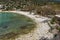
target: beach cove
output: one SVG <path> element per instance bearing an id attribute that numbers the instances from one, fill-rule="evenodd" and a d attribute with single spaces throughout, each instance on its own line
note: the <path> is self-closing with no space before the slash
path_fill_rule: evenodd
<path id="1" fill-rule="evenodd" d="M 29 17 L 34 20 L 37 24 L 36 26 L 37 26 L 34 30 L 34 31 L 24 35 L 20 35 L 20 37 L 14 39 L 17 40 L 39 40 L 41 37 L 50 38 L 48 39 L 53 38 L 53 34 L 48 31 L 50 29 L 49 25 L 45 22 L 45 24 L 43 21 L 49 18 L 39 17 L 41 18 L 37 18 L 35 17 L 39 15 L 33 15 L 33 13 L 31 14 L 29 14 L 29 12 L 17 11 L 4 11 L 7 12 L 11 12 L 21 14 L 26 16 Z"/>

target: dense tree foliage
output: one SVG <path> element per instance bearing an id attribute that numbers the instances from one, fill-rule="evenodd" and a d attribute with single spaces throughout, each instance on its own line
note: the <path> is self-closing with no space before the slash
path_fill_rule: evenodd
<path id="1" fill-rule="evenodd" d="M 31 6 L 30 7 L 34 5 L 34 6 L 38 6 L 36 5 L 40 6 L 47 5 L 47 4 L 51 4 L 56 3 L 57 5 L 60 1 L 57 3 L 57 1 L 53 0 L 0 0 L 0 4 L 2 4 L 7 7 L 5 8 L 8 9 L 9 7 L 9 9 L 13 8 L 20 9 L 18 8 L 23 8 L 27 6 Z"/>

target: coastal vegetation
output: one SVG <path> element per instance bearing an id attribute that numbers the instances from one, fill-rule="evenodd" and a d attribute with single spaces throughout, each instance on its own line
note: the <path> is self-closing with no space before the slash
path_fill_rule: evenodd
<path id="1" fill-rule="evenodd" d="M 10 10 L 21 9 L 30 10 L 34 10 L 37 6 L 37 8 L 41 6 L 47 5 L 51 5 L 54 9 L 54 7 L 57 8 L 58 8 L 59 4 L 59 2 L 52 0 L 0 0 L 0 4 L 4 6 L 4 10 Z M 57 6 L 54 6 L 55 5 Z"/>
<path id="2" fill-rule="evenodd" d="M 55 29 L 59 31 L 60 34 L 60 18 L 56 16 L 54 16 L 48 24 L 49 24 L 52 30 Z"/>
<path id="3" fill-rule="evenodd" d="M 40 16 L 52 17 L 55 15 L 56 15 L 56 13 L 54 9 L 50 6 L 46 6 L 48 5 L 44 6 L 41 6 L 39 9 L 38 7 L 35 14 L 42 15 Z"/>

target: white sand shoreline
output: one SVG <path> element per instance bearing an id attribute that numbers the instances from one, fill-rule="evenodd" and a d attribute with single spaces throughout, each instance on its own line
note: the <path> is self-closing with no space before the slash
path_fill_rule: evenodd
<path id="1" fill-rule="evenodd" d="M 36 18 L 36 15 L 29 14 L 29 12 L 17 11 L 5 11 L 8 12 L 12 12 L 21 14 L 29 17 L 33 19 L 33 21 L 34 19 L 37 24 L 37 28 L 34 30 L 35 31 L 28 34 L 26 34 L 22 36 L 22 35 L 14 40 L 38 40 L 42 37 L 48 38 L 50 38 L 48 39 L 53 38 L 53 34 L 47 31 L 51 28 L 49 26 L 45 21 L 45 23 L 41 21 L 47 20 L 46 19 L 48 18 Z M 38 15 L 37 14 L 37 16 L 38 16 Z"/>

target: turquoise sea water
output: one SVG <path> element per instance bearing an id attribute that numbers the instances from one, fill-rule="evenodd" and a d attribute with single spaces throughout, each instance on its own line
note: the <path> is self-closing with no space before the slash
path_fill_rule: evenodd
<path id="1" fill-rule="evenodd" d="M 16 32 L 20 30 L 21 31 L 20 29 L 22 28 L 19 28 L 25 26 L 33 24 L 32 20 L 31 19 L 27 17 L 16 13 L 4 12 L 0 12 L 0 35 L 4 35 L 11 32 Z M 29 26 L 29 27 L 30 27 L 31 26 Z"/>

